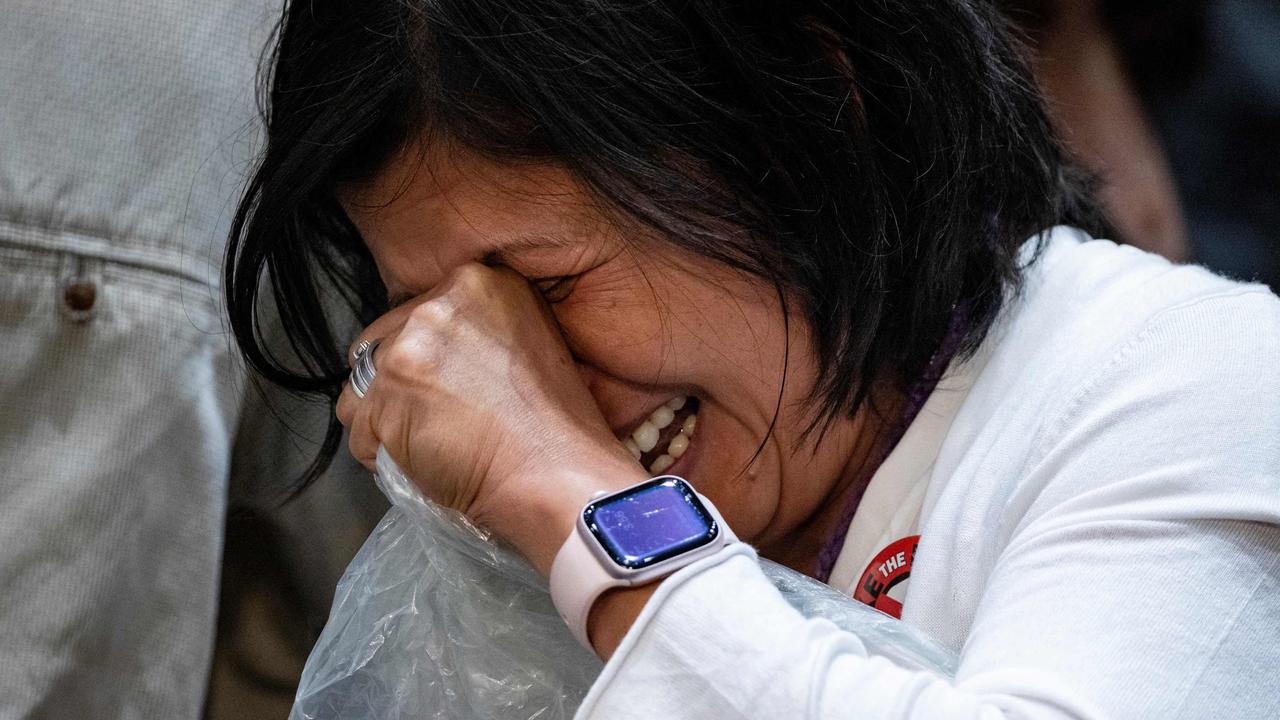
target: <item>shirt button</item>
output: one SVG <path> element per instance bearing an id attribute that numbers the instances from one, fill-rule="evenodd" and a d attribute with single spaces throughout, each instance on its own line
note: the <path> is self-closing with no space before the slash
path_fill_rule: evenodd
<path id="1" fill-rule="evenodd" d="M 65 308 L 72 319 L 82 321 L 89 319 L 97 299 L 97 288 L 94 283 L 81 280 L 75 280 L 66 285 L 63 292 L 63 301 Z"/>

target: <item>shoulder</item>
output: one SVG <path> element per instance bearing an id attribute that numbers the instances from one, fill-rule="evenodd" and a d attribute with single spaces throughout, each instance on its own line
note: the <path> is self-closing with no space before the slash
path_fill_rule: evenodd
<path id="1" fill-rule="evenodd" d="M 1050 231 L 1041 251 L 1027 267 L 1024 285 L 989 338 L 987 375 L 998 376 L 1002 384 L 1045 395 L 1043 410 L 1051 411 L 1092 385 L 1127 368 L 1138 370 L 1144 384 L 1176 384 L 1187 381 L 1235 378 L 1244 386 L 1254 388 L 1275 377 L 1280 340 L 1280 300 L 1263 285 L 1235 282 L 1197 266 L 1175 265 L 1154 254 L 1100 240 L 1066 227 Z M 1134 369 L 1134 362 L 1149 363 Z"/>
<path id="2" fill-rule="evenodd" d="M 1078 351 L 1105 354 L 1118 343 L 1126 342 L 1158 318 L 1176 314 L 1224 315 L 1241 321 L 1223 330 L 1245 324 L 1274 331 L 1280 301 L 1265 286 L 1234 281 L 1193 265 L 1175 265 L 1157 255 L 1092 237 L 1070 228 L 1056 228 L 1048 232 L 1037 256 L 1030 245 L 1023 251 L 1028 263 L 1023 291 L 1008 307 L 1009 338 L 1015 344 L 1031 323 L 1046 323 L 1052 331 L 1045 337 L 1053 343 L 1072 345 Z M 1212 341 L 1213 337 L 1192 334 L 1187 341 Z M 1248 317 L 1237 317 L 1242 310 L 1253 314 Z"/>
<path id="3" fill-rule="evenodd" d="M 969 446 L 999 450 L 1004 497 L 1022 496 L 1025 521 L 1066 502 L 1119 508 L 1168 519 L 1174 514 L 1280 522 L 1280 301 L 1263 286 L 1234 282 L 1197 267 L 1173 265 L 1156 256 L 1065 230 L 1055 230 L 1027 272 L 1027 284 L 989 340 L 988 359 L 964 408 Z"/>
<path id="4" fill-rule="evenodd" d="M 1047 324 L 1047 346 L 1070 360 L 1081 382 L 1098 377 L 1101 363 L 1120 362 L 1124 353 L 1140 353 L 1143 348 L 1160 347 L 1165 359 L 1192 362 L 1161 362 L 1154 377 L 1176 377 L 1180 369 L 1205 371 L 1209 377 L 1251 367 L 1273 373 L 1280 334 L 1280 301 L 1265 285 L 1237 282 L 1193 265 L 1175 265 L 1156 255 L 1105 240 L 1093 239 L 1079 231 L 1059 227 L 1049 234 L 1041 258 L 1028 269 L 1026 289 L 1010 309 L 1011 345 L 1037 321 Z"/>

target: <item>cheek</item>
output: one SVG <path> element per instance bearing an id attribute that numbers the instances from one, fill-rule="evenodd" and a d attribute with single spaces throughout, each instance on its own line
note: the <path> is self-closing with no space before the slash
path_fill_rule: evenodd
<path id="1" fill-rule="evenodd" d="M 672 381 L 669 377 L 679 373 L 679 340 L 666 330 L 669 325 L 665 312 L 649 297 L 612 292 L 606 293 L 575 290 L 572 297 L 553 309 L 569 347 L 579 360 L 611 375 L 642 384 L 659 384 Z"/>
<path id="2" fill-rule="evenodd" d="M 585 275 L 569 298 L 555 307 L 555 312 L 571 348 L 579 359 L 608 373 L 639 384 L 693 386 L 738 395 L 743 402 L 760 393 L 776 392 L 784 370 L 785 326 L 773 289 L 736 279 L 715 279 L 715 270 L 704 269 L 701 277 L 687 270 L 649 268 L 644 271 L 616 271 Z M 771 409 L 777 399 L 775 394 L 768 399 Z"/>

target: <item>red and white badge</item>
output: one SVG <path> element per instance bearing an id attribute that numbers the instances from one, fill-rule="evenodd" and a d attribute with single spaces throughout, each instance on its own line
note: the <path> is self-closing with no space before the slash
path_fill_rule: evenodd
<path id="1" fill-rule="evenodd" d="M 853 598 L 900 620 L 908 580 L 920 536 L 914 535 L 902 538 L 890 544 L 877 553 L 860 576 L 854 587 Z"/>

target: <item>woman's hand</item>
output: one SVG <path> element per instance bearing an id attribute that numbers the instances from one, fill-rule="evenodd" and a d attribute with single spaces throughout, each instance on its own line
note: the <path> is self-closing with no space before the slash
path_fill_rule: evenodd
<path id="1" fill-rule="evenodd" d="M 582 506 L 596 491 L 622 488 L 648 477 L 614 437 L 591 396 L 548 307 L 524 278 L 510 270 L 472 263 L 458 267 L 430 293 L 399 306 L 370 325 L 356 341 L 379 341 L 373 359 L 377 374 L 364 398 L 357 398 L 348 384 L 339 398 L 336 417 L 350 429 L 350 450 L 361 463 L 372 469 L 380 443 L 429 499 L 464 513 L 516 547 L 545 575 Z"/>

